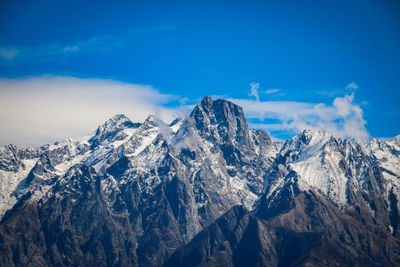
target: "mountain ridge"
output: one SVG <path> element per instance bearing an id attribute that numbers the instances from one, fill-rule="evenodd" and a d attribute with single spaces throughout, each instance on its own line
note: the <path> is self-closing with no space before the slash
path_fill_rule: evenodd
<path id="1" fill-rule="evenodd" d="M 323 131 L 306 130 L 281 145 L 276 145 L 265 131 L 248 129 L 242 108 L 226 100 L 214 100 L 205 96 L 188 117 L 179 118 L 168 125 L 151 115 L 142 123 L 133 123 L 124 115 L 118 114 L 99 126 L 92 134 L 77 140 L 70 139 L 34 149 L 5 146 L 0 148 L 0 177 L 5 183 L 0 189 L 0 251 L 1 265 L 17 266 L 31 264 L 70 266 L 94 263 L 107 265 L 156 266 L 177 261 L 182 263 L 182 256 L 196 238 L 229 213 L 238 220 L 251 217 L 250 235 L 240 233 L 245 240 L 272 238 L 269 247 L 257 246 L 260 261 L 253 262 L 283 266 L 299 263 L 317 263 L 306 255 L 314 251 L 311 247 L 301 255 L 291 255 L 289 243 L 281 238 L 313 243 L 331 265 L 336 262 L 326 252 L 326 248 L 334 248 L 336 253 L 356 265 L 362 262 L 374 264 L 380 260 L 389 264 L 398 264 L 397 258 L 400 254 L 398 247 L 400 181 L 400 148 L 397 138 L 385 141 L 373 139 L 366 145 L 336 137 Z M 224 259 L 234 265 L 245 264 L 235 259 L 242 253 L 247 254 L 245 247 L 236 251 L 231 246 Z M 18 226 L 17 221 L 24 221 L 29 225 L 37 225 L 31 229 Z M 239 204 L 252 212 L 238 211 L 229 212 Z M 209 255 L 196 264 L 207 264 Z M 383 246 L 381 235 L 391 241 Z M 220 236 L 218 240 L 223 243 L 228 236 Z M 353 258 L 357 250 L 363 258 Z M 380 235 L 368 233 L 367 229 L 372 229 Z M 384 247 L 386 252 L 379 251 L 375 247 Z M 230 228 L 230 235 L 239 234 Z M 284 261 L 286 256 L 295 260 Z"/>

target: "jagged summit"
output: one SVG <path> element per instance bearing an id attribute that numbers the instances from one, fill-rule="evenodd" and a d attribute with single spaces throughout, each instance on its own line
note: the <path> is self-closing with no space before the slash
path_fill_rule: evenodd
<path id="1" fill-rule="evenodd" d="M 323 130 L 317 129 L 305 129 L 299 134 L 302 135 L 306 136 L 321 137 L 329 137 L 333 135 L 328 132 Z"/>
<path id="2" fill-rule="evenodd" d="M 115 115 L 106 121 L 106 122 L 99 126 L 99 129 L 111 129 L 116 127 L 120 128 L 125 127 L 133 127 L 137 124 L 132 123 L 129 118 L 123 114 L 117 114 Z"/>
<path id="3" fill-rule="evenodd" d="M 149 115 L 142 124 L 142 127 L 147 129 L 150 128 L 156 127 L 160 125 L 166 125 L 163 121 L 156 116 L 154 115 Z"/>
<path id="4" fill-rule="evenodd" d="M 227 100 L 220 99 L 213 101 L 210 97 L 206 96 L 193 110 L 190 116 L 195 121 L 195 125 L 201 136 L 220 142 L 226 143 L 239 142 L 246 146 L 250 144 L 249 130 L 243 111 L 241 107 Z"/>
<path id="5" fill-rule="evenodd" d="M 323 130 L 314 130 L 306 129 L 304 130 L 292 139 L 297 139 L 297 140 L 305 144 L 314 143 L 318 143 L 325 142 L 332 138 L 334 138 L 332 134 Z"/>
<path id="6" fill-rule="evenodd" d="M 235 104 L 230 101 L 223 99 L 212 100 L 210 96 L 205 96 L 197 106 L 195 107 L 190 116 L 193 118 L 200 120 L 203 119 L 215 120 L 212 122 L 222 123 L 226 122 L 230 123 L 233 116 L 242 122 L 245 122 L 244 114 L 242 108 Z"/>
<path id="7" fill-rule="evenodd" d="M 134 123 L 129 120 L 125 115 L 121 114 L 117 114 L 98 127 L 94 135 L 89 141 L 90 142 L 95 146 L 107 139 L 113 138 L 114 137 L 123 130 L 126 129 L 130 128 L 134 129 L 139 127 L 141 123 Z"/>

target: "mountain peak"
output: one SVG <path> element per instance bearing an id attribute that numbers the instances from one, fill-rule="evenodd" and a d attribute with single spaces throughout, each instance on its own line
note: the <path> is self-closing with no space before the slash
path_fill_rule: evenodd
<path id="1" fill-rule="evenodd" d="M 330 138 L 331 134 L 323 130 L 317 129 L 306 129 L 300 134 L 307 136 L 324 137 L 329 136 Z"/>
<path id="2" fill-rule="evenodd" d="M 216 100 L 212 100 L 211 97 L 206 96 L 202 100 L 194 109 L 190 115 L 190 117 L 195 121 L 195 125 L 201 136 L 208 138 L 215 139 L 224 142 L 238 141 L 239 140 L 244 144 L 249 142 L 248 127 L 243 111 L 241 107 L 227 100 L 220 99 Z"/>
<path id="3" fill-rule="evenodd" d="M 104 140 L 107 139 L 111 138 L 115 136 L 121 131 L 128 128 L 137 128 L 141 125 L 138 123 L 134 123 L 129 120 L 125 115 L 121 114 L 117 114 L 112 117 L 104 123 L 98 127 L 94 135 L 89 141 L 90 141 L 95 145 Z"/>
<path id="4" fill-rule="evenodd" d="M 155 127 L 159 127 L 160 129 L 169 128 L 169 126 L 159 118 L 153 115 L 149 115 L 143 123 L 142 122 L 141 129 L 150 129 Z"/>
<path id="5" fill-rule="evenodd" d="M 327 141 L 333 137 L 331 134 L 322 130 L 316 130 L 304 129 L 303 132 L 298 135 L 298 140 L 301 142 L 305 144 L 326 142 Z"/>
<path id="6" fill-rule="evenodd" d="M 246 124 L 247 129 L 247 123 L 246 123 L 243 111 L 241 107 L 227 100 L 221 99 L 216 100 L 212 100 L 210 96 L 205 96 L 199 104 L 195 107 L 190 116 L 195 119 L 195 121 L 204 120 L 208 121 L 212 123 L 230 123 L 237 119 L 237 120 L 242 122 Z"/>
<path id="7" fill-rule="evenodd" d="M 211 106 L 213 102 L 212 98 L 210 96 L 207 96 L 203 97 L 203 98 L 200 103 L 201 106 Z"/>
<path id="8" fill-rule="evenodd" d="M 129 118 L 128 118 L 123 114 L 117 114 L 115 115 L 108 120 L 109 121 L 114 121 L 125 120 L 129 120 Z"/>
<path id="9" fill-rule="evenodd" d="M 391 140 L 395 142 L 400 143 L 400 135 L 396 135 L 398 136 L 393 137 Z"/>
<path id="10" fill-rule="evenodd" d="M 160 120 L 157 116 L 153 115 L 149 115 L 145 120 L 144 123 L 148 123 L 157 124 L 161 122 L 162 122 L 161 119 Z"/>
<path id="11" fill-rule="evenodd" d="M 123 114 L 117 114 L 115 115 L 109 119 L 104 123 L 98 127 L 98 130 L 105 130 L 115 128 L 131 128 L 135 126 L 135 124 L 130 121 L 130 119 Z"/>
<path id="12" fill-rule="evenodd" d="M 235 115 L 244 117 L 243 111 L 241 107 L 235 104 L 230 101 L 224 99 L 220 99 L 214 100 L 210 97 L 209 96 L 205 96 L 192 112 L 191 114 L 192 118 L 198 109 L 202 110 L 208 114 L 212 113 L 216 113 L 220 111 L 228 110 L 232 111 Z"/>

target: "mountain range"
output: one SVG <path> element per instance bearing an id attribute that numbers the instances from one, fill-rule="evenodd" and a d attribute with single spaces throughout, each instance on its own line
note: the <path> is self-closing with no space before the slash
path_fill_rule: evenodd
<path id="1" fill-rule="evenodd" d="M 266 131 L 249 129 L 242 108 L 226 100 L 204 97 L 189 115 L 181 117 L 168 124 L 151 115 L 142 123 L 134 123 L 122 114 L 116 115 L 97 128 L 92 134 L 75 140 L 71 139 L 37 148 L 22 148 L 11 145 L 0 147 L 0 266 L 400 266 L 400 136 L 387 140 L 372 139 L 368 142 L 359 142 L 340 138 L 323 131 L 305 130 L 286 142 L 273 142 Z"/>

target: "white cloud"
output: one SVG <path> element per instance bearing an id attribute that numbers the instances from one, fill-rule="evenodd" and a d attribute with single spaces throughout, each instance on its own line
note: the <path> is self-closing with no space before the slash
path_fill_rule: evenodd
<path id="1" fill-rule="evenodd" d="M 280 91 L 279 89 L 269 89 L 265 91 L 265 94 L 272 94 L 276 93 Z"/>
<path id="2" fill-rule="evenodd" d="M 255 97 L 257 102 L 260 100 L 259 97 L 258 91 L 260 84 L 255 82 L 253 82 L 251 84 L 250 83 L 251 91 L 249 95 L 252 96 L 254 96 Z"/>
<path id="3" fill-rule="evenodd" d="M 356 82 L 353 82 L 349 84 L 344 88 L 347 90 L 357 90 L 358 88 L 358 84 L 357 86 Z"/>
<path id="4" fill-rule="evenodd" d="M 94 131 L 96 127 L 117 113 L 125 114 L 134 122 L 141 122 L 150 114 L 156 115 L 166 122 L 173 120 L 179 114 L 179 109 L 168 108 L 163 105 L 171 101 L 180 102 L 177 96 L 162 94 L 150 86 L 137 84 L 130 84 L 111 80 L 93 79 L 86 79 L 67 77 L 41 76 L 15 79 L 0 79 L 0 145 L 11 143 L 22 145 L 39 145 L 52 142 L 70 137 L 79 137 Z"/>
<path id="5" fill-rule="evenodd" d="M 247 118 L 260 119 L 261 121 L 265 118 L 274 119 L 277 123 L 268 124 L 260 123 L 253 123 L 252 126 L 256 128 L 263 128 L 273 133 L 275 131 L 284 131 L 296 133 L 305 129 L 321 129 L 340 137 L 362 140 L 368 139 L 369 135 L 365 127 L 366 122 L 363 118 L 363 112 L 359 105 L 353 102 L 354 98 L 354 93 L 343 97 L 336 97 L 331 105 L 320 103 L 314 103 L 290 101 L 258 101 L 243 99 L 230 99 L 235 103 L 242 106 Z"/>
<path id="6" fill-rule="evenodd" d="M 141 122 L 150 114 L 156 115 L 166 122 L 170 122 L 183 112 L 190 112 L 194 105 L 188 105 L 188 99 L 172 95 L 162 94 L 151 86 L 125 83 L 111 80 L 97 79 L 87 79 L 58 76 L 41 76 L 12 79 L 0 79 L 0 145 L 11 143 L 19 145 L 40 145 L 71 137 L 79 137 L 94 131 L 96 127 L 117 113 L 126 114 L 133 122 Z M 367 139 L 369 135 L 365 128 L 366 122 L 363 117 L 363 112 L 360 106 L 354 102 L 354 92 L 341 97 L 334 98 L 331 104 L 290 101 L 260 101 L 258 93 L 259 83 L 251 83 L 251 94 L 256 99 L 228 99 L 243 107 L 252 128 L 262 128 L 273 133 L 285 132 L 294 134 L 305 129 L 322 129 L 338 136 L 363 140 Z M 271 123 L 264 123 L 264 118 L 268 118 Z M 255 118 L 261 123 L 253 123 Z"/>

